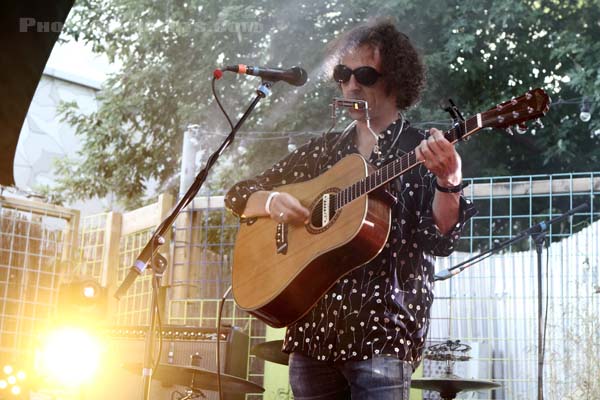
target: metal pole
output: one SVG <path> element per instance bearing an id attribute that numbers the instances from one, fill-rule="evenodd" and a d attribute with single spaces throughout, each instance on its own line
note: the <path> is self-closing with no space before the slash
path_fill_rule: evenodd
<path id="1" fill-rule="evenodd" d="M 193 182 L 196 175 L 195 160 L 197 145 L 197 139 L 200 128 L 201 125 L 189 124 L 184 132 L 183 137 L 180 180 L 179 189 L 179 198 L 181 198 L 186 192 Z"/>

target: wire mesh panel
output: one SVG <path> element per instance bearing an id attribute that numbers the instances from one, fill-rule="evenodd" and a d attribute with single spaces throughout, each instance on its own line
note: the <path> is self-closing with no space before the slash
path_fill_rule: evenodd
<path id="1" fill-rule="evenodd" d="M 104 274 L 103 267 L 103 254 L 106 245 L 105 240 L 105 236 L 107 213 L 103 213 L 83 218 L 81 222 L 80 233 L 79 260 L 75 272 L 81 276 L 88 277 L 100 282 Z"/>
<path id="2" fill-rule="evenodd" d="M 79 215 L 77 211 L 26 200 L 0 197 L 0 295 L 2 300 L 0 307 L 0 352 L 5 361 L 23 363 L 32 361 L 37 335 L 51 323 L 51 319 L 56 305 L 59 286 L 62 276 L 72 269 L 73 239 L 76 235 Z"/>
<path id="3" fill-rule="evenodd" d="M 116 274 L 112 275 L 113 279 L 106 279 L 114 289 L 124 281 L 142 250 L 150 240 L 154 231 L 165 217 L 171 208 L 173 199 L 171 195 L 159 195 L 158 201 L 141 208 L 123 214 L 121 219 L 111 214 L 110 222 L 107 226 L 107 232 L 111 232 L 111 247 L 119 247 L 112 258 L 109 251 L 105 252 L 106 260 L 113 259 L 113 261 L 106 263 L 105 270 L 114 269 L 116 263 Z M 139 276 L 120 299 L 116 306 L 116 311 L 112 317 L 113 324 L 122 325 L 149 325 L 152 293 L 152 275 L 149 267 Z M 156 252 L 169 258 L 171 231 L 167 231 L 164 235 L 164 244 L 158 248 Z M 156 297 L 160 297 L 159 292 Z"/>
<path id="4" fill-rule="evenodd" d="M 222 196 L 205 199 L 198 199 L 192 205 L 184 211 L 174 226 L 174 248 L 173 267 L 171 277 L 171 286 L 176 289 L 171 292 L 171 299 L 190 298 L 214 299 L 220 297 L 231 284 L 231 256 L 234 238 L 238 225 L 237 220 L 229 213 L 224 210 Z"/>
<path id="5" fill-rule="evenodd" d="M 237 220 L 229 213 L 223 209 L 223 200 L 222 195 L 208 198 L 197 198 L 191 207 L 187 208 L 174 226 L 173 255 L 173 266 L 170 279 L 168 321 L 173 324 L 206 327 L 216 327 L 219 300 L 231 284 L 231 258 L 234 238 L 238 225 Z M 224 307 L 222 323 L 240 328 L 248 334 L 250 347 L 265 341 L 266 325 L 235 306 L 233 300 L 227 300 Z M 248 360 L 248 379 L 255 383 L 263 385 L 264 361 L 251 355 Z M 248 394 L 246 399 L 262 399 L 262 395 Z"/>
<path id="6" fill-rule="evenodd" d="M 119 301 L 114 319 L 116 324 L 121 325 L 150 325 L 150 314 L 152 290 L 152 275 L 148 273 L 140 275 Z M 117 271 L 117 282 L 122 282 L 125 278 L 140 252 L 152 235 L 152 229 L 147 229 L 121 237 L 120 259 Z"/>
<path id="7" fill-rule="evenodd" d="M 594 398 L 598 396 L 598 367 L 590 368 L 590 349 L 600 350 L 599 330 L 589 334 L 597 324 L 597 318 L 589 318 L 593 313 L 597 316 L 600 296 L 598 274 L 600 264 L 598 219 L 600 182 L 597 174 L 572 174 L 566 175 L 516 177 L 476 179 L 468 191 L 479 211 L 464 234 L 459 251 L 446 259 L 437 259 L 437 270 L 448 268 L 501 241 L 516 235 L 533 224 L 553 218 L 584 202 L 590 203 L 590 210 L 548 228 L 547 242 L 550 246 L 544 249 L 541 292 L 548 311 L 545 356 L 545 391 L 547 399 Z M 428 339 L 429 345 L 456 339 L 472 346 L 471 361 L 454 363 L 454 373 L 470 379 L 493 380 L 503 385 L 496 391 L 466 392 L 457 398 L 498 399 L 529 399 L 537 397 L 538 323 L 538 264 L 533 242 L 526 238 L 501 254 L 489 258 L 447 281 L 436 283 L 436 298 L 432 310 L 432 324 Z M 442 365 L 437 361 L 424 360 L 425 374 L 429 376 L 439 375 Z M 440 394 L 425 391 L 424 399 L 438 399 Z M 593 388 L 597 391 L 591 397 L 578 395 Z"/>

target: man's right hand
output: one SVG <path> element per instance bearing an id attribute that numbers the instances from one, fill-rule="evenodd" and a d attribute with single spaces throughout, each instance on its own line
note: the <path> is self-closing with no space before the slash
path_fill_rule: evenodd
<path id="1" fill-rule="evenodd" d="M 277 222 L 282 222 L 299 225 L 308 223 L 310 214 L 309 210 L 300 203 L 300 201 L 293 196 L 287 193 L 281 192 L 273 197 L 270 204 L 270 217 Z"/>

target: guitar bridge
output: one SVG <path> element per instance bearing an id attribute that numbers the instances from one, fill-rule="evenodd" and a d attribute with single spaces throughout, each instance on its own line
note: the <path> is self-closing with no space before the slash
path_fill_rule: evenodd
<path id="1" fill-rule="evenodd" d="M 288 246 L 288 224 L 284 223 L 278 223 L 277 225 L 275 238 L 276 244 L 276 253 L 279 254 L 283 254 L 283 255 L 287 254 Z"/>

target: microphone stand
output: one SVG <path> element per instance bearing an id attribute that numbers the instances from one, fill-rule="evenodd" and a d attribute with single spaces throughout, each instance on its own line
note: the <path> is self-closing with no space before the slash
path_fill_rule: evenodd
<path id="1" fill-rule="evenodd" d="M 260 100 L 269 95 L 273 82 L 263 80 L 256 92 L 256 96 L 221 145 L 209 158 L 205 166 L 197 175 L 191 186 L 171 211 L 169 215 L 162 221 L 138 256 L 134 264 L 114 295 L 119 300 L 138 277 L 144 272 L 148 265 L 154 274 L 153 282 L 160 283 L 159 278 L 166 268 L 166 263 L 154 262 L 155 257 L 165 259 L 159 254 L 157 255 L 158 247 L 165 243 L 164 236 L 173 224 L 183 208 L 187 206 L 194 198 L 207 178 L 209 170 L 216 162 L 225 149 L 234 141 L 235 135 L 254 109 Z M 156 290 L 152 290 L 151 323 L 145 340 L 144 360 L 142 372 L 142 383 L 143 387 L 142 400 L 150 400 L 150 388 L 153 371 L 152 367 L 153 342 L 155 335 L 155 309 L 158 302 Z M 155 265 L 165 264 L 158 269 Z"/>
<path id="2" fill-rule="evenodd" d="M 538 348 L 537 359 L 538 363 L 537 376 L 537 396 L 538 400 L 543 400 L 543 360 L 544 356 L 543 347 L 543 317 L 542 294 L 542 253 L 546 238 L 546 234 L 549 226 L 565 219 L 578 212 L 582 212 L 588 210 L 588 203 L 583 203 L 561 215 L 550 220 L 539 223 L 523 231 L 515 236 L 495 245 L 490 249 L 456 265 L 448 269 L 441 271 L 434 275 L 434 281 L 440 281 L 448 279 L 479 262 L 489 257 L 493 254 L 531 235 L 531 237 L 535 244 L 537 259 L 537 295 L 538 307 L 537 311 L 538 315 Z"/>

